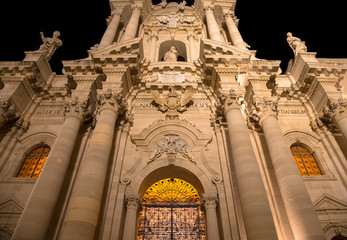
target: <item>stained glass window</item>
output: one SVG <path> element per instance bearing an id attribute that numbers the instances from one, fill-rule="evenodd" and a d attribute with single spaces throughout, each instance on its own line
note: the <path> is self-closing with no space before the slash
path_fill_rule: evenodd
<path id="1" fill-rule="evenodd" d="M 197 191 L 192 185 L 185 181 L 177 178 L 167 178 L 154 183 L 145 193 L 143 197 L 142 210 L 139 215 L 138 230 L 138 235 L 137 240 L 205 240 L 205 222 L 204 214 L 201 210 L 201 200 Z"/>
<path id="2" fill-rule="evenodd" d="M 17 177 L 22 178 L 38 178 L 39 175 L 42 169 L 50 151 L 50 147 L 46 146 L 41 146 L 34 149 L 28 154 L 26 156 L 23 164 L 17 176 Z"/>
<path id="3" fill-rule="evenodd" d="M 143 198 L 145 204 L 154 203 L 166 202 L 167 203 L 177 203 L 181 202 L 188 203 L 195 203 L 200 204 L 200 197 L 196 189 L 192 185 L 185 181 L 180 179 L 174 178 L 168 178 L 159 181 L 153 184 L 145 193 Z"/>
<path id="4" fill-rule="evenodd" d="M 304 176 L 322 175 L 322 172 L 317 163 L 314 157 L 313 153 L 312 153 L 305 147 L 301 145 L 292 145 L 291 148 L 290 148 L 301 175 Z"/>

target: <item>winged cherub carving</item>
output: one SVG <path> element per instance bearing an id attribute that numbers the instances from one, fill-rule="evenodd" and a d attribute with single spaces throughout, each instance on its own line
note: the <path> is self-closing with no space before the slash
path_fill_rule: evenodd
<path id="1" fill-rule="evenodd" d="M 163 112 L 167 112 L 166 117 L 170 119 L 174 119 L 178 118 L 178 113 L 186 110 L 186 106 L 191 100 L 192 102 L 193 91 L 187 91 L 185 92 L 180 96 L 179 97 L 173 86 L 169 86 L 169 93 L 165 96 L 157 91 L 153 91 L 151 92 L 152 94 L 153 100 L 159 107 L 158 109 Z"/>

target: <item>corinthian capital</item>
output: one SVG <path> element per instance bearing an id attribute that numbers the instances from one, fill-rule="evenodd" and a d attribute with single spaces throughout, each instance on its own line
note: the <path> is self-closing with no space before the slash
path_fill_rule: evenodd
<path id="1" fill-rule="evenodd" d="M 278 99 L 274 97 L 264 97 L 260 98 L 258 97 L 254 97 L 253 100 L 253 105 L 251 105 L 248 116 L 254 121 L 259 122 L 260 126 L 263 119 L 270 115 L 274 115 L 277 116 L 277 113 Z"/>
<path id="2" fill-rule="evenodd" d="M 120 93 L 114 93 L 113 94 L 112 89 L 107 89 L 107 90 L 103 92 L 99 92 L 97 96 L 97 100 L 98 108 L 111 108 L 115 110 L 115 111 L 119 111 L 121 109 L 125 108 L 125 101 L 123 97 Z"/>
<path id="3" fill-rule="evenodd" d="M 125 202 L 126 206 L 128 209 L 131 208 L 137 210 L 137 209 L 140 205 L 142 200 L 141 196 L 138 194 L 132 193 L 130 193 L 125 195 Z"/>
<path id="4" fill-rule="evenodd" d="M 341 98 L 337 100 L 335 99 L 329 98 L 327 105 L 324 107 L 322 113 L 321 117 L 324 122 L 329 123 L 336 122 L 345 117 L 347 117 L 347 99 L 345 99 Z"/>
<path id="5" fill-rule="evenodd" d="M 78 99 L 80 98 L 76 96 L 76 97 L 68 99 L 66 101 L 64 104 L 64 115 L 67 116 L 71 116 L 73 115 L 80 118 L 85 122 L 89 121 L 92 117 L 93 119 L 94 111 L 92 110 L 92 106 L 88 104 L 88 99 L 82 100 Z"/>
<path id="6" fill-rule="evenodd" d="M 221 106 L 225 113 L 226 112 L 233 108 L 240 108 L 240 107 L 244 102 L 244 92 L 238 92 L 233 89 L 230 89 L 228 92 L 224 90 L 220 89 L 219 90 L 219 98 L 222 105 Z"/>
<path id="7" fill-rule="evenodd" d="M 212 5 L 208 5 L 204 7 L 204 11 L 206 12 L 207 11 L 214 11 L 214 6 Z"/>
<path id="8" fill-rule="evenodd" d="M 204 194 L 202 200 L 203 203 L 205 208 L 207 209 L 210 208 L 216 208 L 218 202 L 218 198 L 217 194 Z"/>

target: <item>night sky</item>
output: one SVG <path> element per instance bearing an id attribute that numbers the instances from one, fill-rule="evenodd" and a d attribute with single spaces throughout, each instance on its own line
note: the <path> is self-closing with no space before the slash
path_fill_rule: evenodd
<path id="1" fill-rule="evenodd" d="M 284 72 L 289 59 L 294 56 L 286 41 L 286 33 L 289 32 L 305 41 L 309 52 L 317 52 L 317 57 L 325 58 L 347 58 L 346 35 L 345 31 L 347 21 L 345 13 L 344 1 L 332 0 L 325 2 L 306 0 L 293 0 L 289 1 L 277 0 L 237 0 L 236 15 L 240 19 L 239 29 L 245 41 L 251 46 L 251 50 L 257 50 L 256 57 L 271 60 L 282 60 L 281 66 Z M 62 67 L 61 60 L 67 60 L 78 59 L 87 57 L 87 50 L 99 42 L 106 28 L 106 19 L 110 14 L 109 0 L 20 0 L 18 1 L 2 1 L 1 5 L 0 26 L 1 31 L 0 46 L 0 61 L 19 61 L 24 59 L 24 51 L 31 51 L 39 48 L 41 42 L 39 32 L 43 31 L 46 37 L 51 37 L 56 29 L 62 33 L 60 38 L 63 42 L 63 46 L 56 51 L 51 60 L 52 70 L 60 74 Z"/>

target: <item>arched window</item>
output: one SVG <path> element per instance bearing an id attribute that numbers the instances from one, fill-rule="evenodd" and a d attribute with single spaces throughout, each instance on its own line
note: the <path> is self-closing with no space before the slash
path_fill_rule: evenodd
<path id="1" fill-rule="evenodd" d="M 292 145 L 291 148 L 290 148 L 297 165 L 301 175 L 304 176 L 323 175 L 322 171 L 316 161 L 312 152 L 310 151 L 305 147 L 301 145 Z"/>
<path id="2" fill-rule="evenodd" d="M 185 239 L 189 240 L 198 239 L 205 240 L 205 226 L 204 215 L 201 209 L 201 199 L 197 191 L 192 185 L 185 181 L 177 178 L 167 178 L 154 183 L 152 186 L 148 188 L 143 197 L 142 210 L 140 213 L 138 225 L 138 240 L 149 239 Z"/>
<path id="3" fill-rule="evenodd" d="M 25 159 L 17 175 L 17 177 L 22 178 L 38 178 L 39 175 L 47 158 L 50 151 L 50 147 L 46 146 L 41 146 L 33 149 L 30 153 L 26 155 Z"/>

